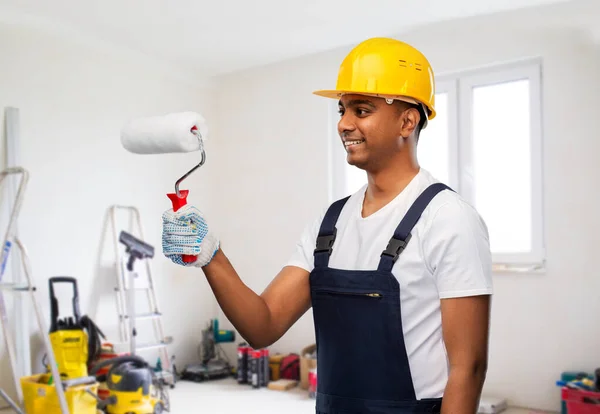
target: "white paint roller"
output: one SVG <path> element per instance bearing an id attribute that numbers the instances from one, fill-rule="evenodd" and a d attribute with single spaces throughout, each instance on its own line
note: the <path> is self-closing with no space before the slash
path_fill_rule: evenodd
<path id="1" fill-rule="evenodd" d="M 133 153 L 140 154 L 151 154 L 182 153 L 203 150 L 203 140 L 207 139 L 208 128 L 205 120 L 200 114 L 193 112 L 183 112 L 181 113 L 173 113 L 162 116 L 156 116 L 131 120 L 121 129 L 121 142 L 124 148 Z"/>
<path id="2" fill-rule="evenodd" d="M 205 163 L 204 141 L 207 137 L 208 129 L 205 119 L 199 114 L 194 112 L 182 112 L 180 113 L 172 113 L 162 116 L 155 116 L 131 120 L 121 128 L 121 142 L 124 148 L 130 152 L 137 154 L 154 154 L 183 153 L 201 151 L 202 157 L 201 162 L 177 180 L 175 184 L 175 193 L 168 193 L 167 197 L 171 200 L 174 212 L 187 204 L 187 197 L 190 190 L 179 190 L 179 184 L 194 171 Z M 192 262 L 196 260 L 196 256 L 182 255 L 183 262 Z"/>

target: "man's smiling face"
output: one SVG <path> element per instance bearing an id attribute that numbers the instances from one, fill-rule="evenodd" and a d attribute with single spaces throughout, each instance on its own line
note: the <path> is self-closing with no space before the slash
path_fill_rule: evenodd
<path id="1" fill-rule="evenodd" d="M 374 171 L 381 168 L 389 160 L 399 153 L 404 146 L 404 138 L 410 136 L 410 127 L 415 120 L 417 125 L 419 120 L 418 110 L 407 110 L 411 107 L 404 102 L 396 101 L 392 104 L 388 104 L 383 98 L 352 94 L 342 96 L 339 102 L 340 119 L 338 123 L 338 132 L 347 153 L 347 162 L 361 169 Z"/>

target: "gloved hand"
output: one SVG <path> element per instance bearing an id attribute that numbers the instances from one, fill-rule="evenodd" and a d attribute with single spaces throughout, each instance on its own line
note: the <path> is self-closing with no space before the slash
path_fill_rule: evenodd
<path id="1" fill-rule="evenodd" d="M 219 249 L 219 239 L 211 232 L 205 219 L 200 211 L 196 208 L 189 205 L 185 205 L 176 212 L 171 209 L 164 212 L 162 216 L 163 221 L 162 244 L 163 252 L 165 256 L 175 263 L 184 266 L 189 266 L 202 267 L 208 264 Z M 181 255 L 192 255 L 197 256 L 197 260 L 191 263 L 186 263 L 182 261 Z"/>

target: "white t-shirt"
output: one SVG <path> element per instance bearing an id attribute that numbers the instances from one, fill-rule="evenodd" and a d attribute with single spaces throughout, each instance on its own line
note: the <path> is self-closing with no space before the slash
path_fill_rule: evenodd
<path id="1" fill-rule="evenodd" d="M 453 191 L 443 190 L 431 201 L 412 231 L 412 238 L 396 262 L 392 271 L 399 282 L 405 343 L 417 399 L 442 397 L 448 378 L 448 362 L 442 334 L 440 299 L 492 294 L 491 255 L 486 225 L 476 210 Z M 337 235 L 329 262 L 330 267 L 352 270 L 375 270 L 378 266 L 381 252 L 385 249 L 396 228 L 416 198 L 431 184 L 439 182 L 427 171 L 422 168 L 405 189 L 392 201 L 370 216 L 363 218 L 361 214 L 366 185 L 352 195 L 346 203 L 337 221 Z M 302 237 L 287 265 L 300 267 L 310 272 L 314 266 L 314 251 L 318 232 L 327 207 L 314 222 L 304 230 Z"/>

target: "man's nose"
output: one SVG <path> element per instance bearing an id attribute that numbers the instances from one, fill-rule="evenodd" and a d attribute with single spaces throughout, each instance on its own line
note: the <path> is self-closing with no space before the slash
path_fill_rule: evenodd
<path id="1" fill-rule="evenodd" d="M 339 121 L 338 124 L 338 132 L 340 136 L 342 136 L 347 133 L 350 132 L 354 131 L 356 128 L 351 115 L 346 113 L 341 116 Z"/>

